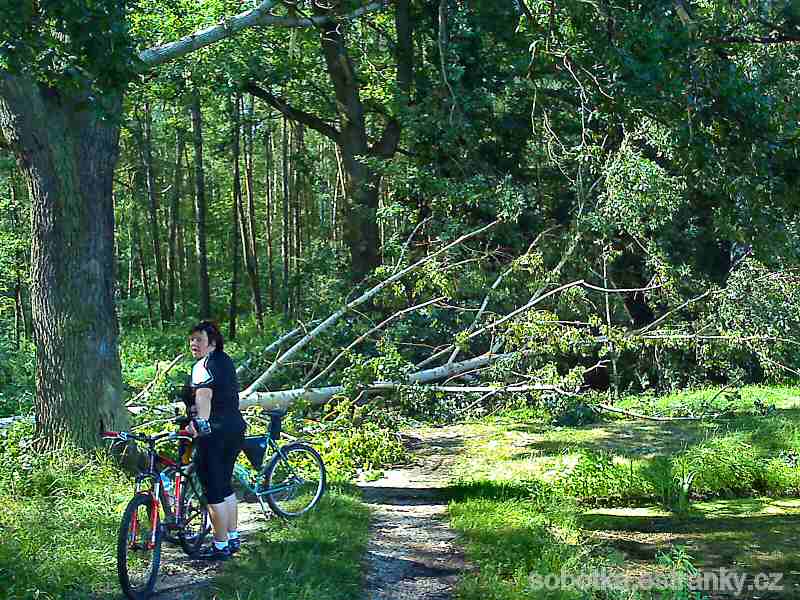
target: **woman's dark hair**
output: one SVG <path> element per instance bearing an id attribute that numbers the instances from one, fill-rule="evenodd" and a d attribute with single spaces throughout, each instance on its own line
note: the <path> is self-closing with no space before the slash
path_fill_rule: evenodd
<path id="1" fill-rule="evenodd" d="M 224 342 L 223 337 L 217 325 L 213 321 L 204 320 L 195 325 L 190 331 L 190 335 L 197 332 L 206 332 L 210 344 L 214 344 L 217 350 L 222 351 L 224 347 Z"/>

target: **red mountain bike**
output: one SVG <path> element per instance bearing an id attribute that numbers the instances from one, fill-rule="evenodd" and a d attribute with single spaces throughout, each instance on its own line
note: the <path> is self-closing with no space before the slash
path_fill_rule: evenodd
<path id="1" fill-rule="evenodd" d="M 119 531 L 117 546 L 117 567 L 120 585 L 126 596 L 132 600 L 144 600 L 150 596 L 154 589 L 160 565 L 162 535 L 169 541 L 177 542 L 188 555 L 196 554 L 210 530 L 209 517 L 201 486 L 193 470 L 192 455 L 192 438 L 188 431 L 182 429 L 176 432 L 167 432 L 149 436 L 126 432 L 103 432 L 102 437 L 118 443 L 132 442 L 141 448 L 146 459 L 146 465 L 136 475 L 136 492 L 125 509 Z M 174 460 L 156 451 L 156 444 L 178 441 L 178 459 Z M 184 427 L 190 420 L 180 416 L 174 420 L 178 426 Z"/>

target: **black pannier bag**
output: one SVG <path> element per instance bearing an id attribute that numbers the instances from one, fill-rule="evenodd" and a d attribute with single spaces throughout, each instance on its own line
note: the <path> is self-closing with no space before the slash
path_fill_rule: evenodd
<path id="1" fill-rule="evenodd" d="M 268 444 L 268 440 L 267 436 L 262 435 L 260 436 L 246 436 L 244 442 L 242 449 L 249 461 L 256 470 L 261 469 L 264 457 L 266 453 Z"/>

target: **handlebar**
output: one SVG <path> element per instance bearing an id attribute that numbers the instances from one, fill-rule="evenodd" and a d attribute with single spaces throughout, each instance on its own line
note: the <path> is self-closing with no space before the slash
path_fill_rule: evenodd
<path id="1" fill-rule="evenodd" d="M 154 445 L 163 441 L 184 440 L 191 441 L 194 439 L 187 430 L 182 429 L 177 432 L 164 432 L 152 436 L 142 435 L 124 431 L 105 431 L 101 433 L 101 438 L 106 439 L 125 441 L 133 441 L 146 443 L 149 445 Z"/>

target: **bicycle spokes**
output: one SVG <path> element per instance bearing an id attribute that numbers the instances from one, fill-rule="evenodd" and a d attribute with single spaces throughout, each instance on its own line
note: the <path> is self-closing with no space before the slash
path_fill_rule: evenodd
<path id="1" fill-rule="evenodd" d="M 311 509 L 318 501 L 324 490 L 325 480 L 324 466 L 318 453 L 306 444 L 296 443 L 281 448 L 268 467 L 261 493 L 266 496 L 266 501 L 277 514 L 286 517 L 298 516 Z"/>

